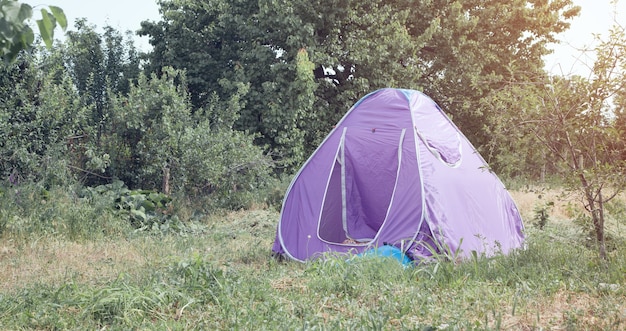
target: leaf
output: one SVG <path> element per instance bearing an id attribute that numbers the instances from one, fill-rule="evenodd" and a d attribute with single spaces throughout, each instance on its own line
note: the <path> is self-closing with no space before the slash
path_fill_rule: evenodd
<path id="1" fill-rule="evenodd" d="M 147 217 L 146 213 L 142 210 L 138 209 L 131 209 L 130 212 L 133 217 L 138 218 L 143 221 L 147 221 Z"/>
<path id="2" fill-rule="evenodd" d="M 52 13 L 52 14 L 58 23 L 64 31 L 66 30 L 67 26 L 67 19 L 63 11 L 60 7 L 54 6 L 49 6 L 49 8 Z"/>
<path id="3" fill-rule="evenodd" d="M 21 23 L 22 22 L 31 18 L 32 16 L 32 8 L 30 5 L 26 4 L 21 4 L 20 8 L 19 9 L 18 19 Z"/>
<path id="4" fill-rule="evenodd" d="M 35 38 L 32 30 L 30 27 L 26 26 L 22 32 L 21 35 L 21 40 L 23 44 L 27 47 L 28 47 L 33 44 Z"/>
<path id="5" fill-rule="evenodd" d="M 6 20 L 4 19 L 0 19 L 0 38 L 3 38 L 10 42 L 10 40 L 15 34 L 14 28 L 12 24 Z"/>
<path id="6" fill-rule="evenodd" d="M 53 31 L 55 24 L 51 18 L 51 14 L 47 10 L 43 9 L 41 10 L 42 18 L 43 19 L 37 20 L 37 24 L 39 28 L 42 39 L 46 45 L 47 48 L 52 48 L 53 35 Z"/>
<path id="7" fill-rule="evenodd" d="M 154 212 L 156 208 L 156 204 L 153 202 L 149 200 L 146 200 L 141 202 L 141 206 L 148 212 Z"/>
<path id="8" fill-rule="evenodd" d="M 51 15 L 47 10 L 43 9 L 41 9 L 42 20 L 47 30 L 53 30 L 55 25 L 55 21 L 54 21 L 52 16 Z"/>
<path id="9" fill-rule="evenodd" d="M 152 192 L 148 195 L 148 199 L 152 201 L 157 202 L 161 200 L 163 195 L 158 193 Z"/>
<path id="10" fill-rule="evenodd" d="M 44 23 L 43 20 L 38 20 L 36 21 L 39 29 L 40 35 L 41 33 L 42 38 L 46 44 L 46 47 L 51 48 L 52 44 L 51 40 L 49 37 L 49 32 L 47 31 Z"/>
<path id="11" fill-rule="evenodd" d="M 21 18 L 22 10 L 26 11 L 30 6 L 26 5 L 21 5 L 17 2 L 10 2 L 5 4 L 3 4 L 1 8 L 4 15 L 3 19 L 10 23 L 21 23 L 27 18 Z"/>

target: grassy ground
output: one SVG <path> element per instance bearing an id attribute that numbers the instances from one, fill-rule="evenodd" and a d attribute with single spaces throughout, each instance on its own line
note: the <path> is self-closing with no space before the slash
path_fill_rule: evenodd
<path id="1" fill-rule="evenodd" d="M 585 235 L 572 221 L 580 215 L 573 206 L 552 191 L 543 192 L 521 190 L 512 192 L 527 221 L 528 248 L 505 257 L 480 258 L 456 265 L 443 259 L 422 266 L 404 269 L 397 262 L 381 259 L 360 259 L 347 264 L 343 258 L 309 263 L 279 262 L 270 257 L 277 216 L 276 211 L 259 209 L 204 217 L 192 232 L 153 232 L 133 231 L 98 213 L 83 209 L 72 213 L 57 211 L 58 215 L 101 217 L 110 224 L 96 228 L 105 234 L 74 236 L 65 234 L 62 220 L 41 230 L 17 231 L 15 223 L 23 228 L 47 214 L 3 213 L 0 217 L 11 217 L 0 240 L 0 329 L 95 329 L 118 330 L 138 329 L 173 330 L 203 329 L 282 330 L 305 329 L 338 330 L 626 330 L 626 246 L 617 215 L 610 223 L 612 243 L 608 262 L 598 261 L 596 251 L 585 246 Z M 550 219 L 542 231 L 531 225 L 537 208 L 550 199 L 556 202 L 550 209 Z"/>

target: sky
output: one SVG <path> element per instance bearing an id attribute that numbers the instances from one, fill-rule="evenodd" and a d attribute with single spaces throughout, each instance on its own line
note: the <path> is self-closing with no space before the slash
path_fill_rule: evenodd
<path id="1" fill-rule="evenodd" d="M 102 32 L 102 27 L 109 25 L 116 29 L 124 34 L 128 30 L 134 32 L 140 29 L 140 22 L 147 20 L 152 21 L 160 21 L 160 16 L 156 0 L 20 0 L 21 2 L 26 3 L 32 6 L 34 10 L 33 18 L 38 20 L 41 16 L 39 13 L 41 9 L 51 5 L 60 7 L 64 12 L 68 21 L 68 29 L 73 31 L 74 23 L 78 18 L 86 18 L 88 23 L 96 26 L 98 31 Z M 148 51 L 150 47 L 147 36 L 142 38 L 136 36 L 135 45 L 140 51 Z M 55 30 L 55 39 L 58 34 L 62 34 L 60 30 Z"/>
<path id="2" fill-rule="evenodd" d="M 575 4 L 582 7 L 581 14 L 572 20 L 570 29 L 562 34 L 558 35 L 561 44 L 548 47 L 554 50 L 554 54 L 545 57 L 546 69 L 553 74 L 568 75 L 575 74 L 586 76 L 589 71 L 586 67 L 591 64 L 593 59 L 581 53 L 581 49 L 588 49 L 594 45 L 594 33 L 606 37 L 609 29 L 616 21 L 626 28 L 626 0 L 620 0 L 616 7 L 611 4 L 611 0 L 574 0 Z M 76 19 L 84 17 L 89 23 L 101 28 L 107 24 L 123 32 L 129 30 L 134 32 L 140 28 L 140 22 L 145 20 L 159 21 L 160 17 L 156 0 L 103 0 L 99 1 L 75 0 L 21 0 L 36 8 L 34 18 L 40 18 L 37 6 L 54 5 L 63 9 L 68 19 L 68 25 L 72 28 Z M 137 37 L 135 45 L 142 51 L 148 51 L 150 46 L 146 37 L 141 38 Z M 615 16 L 616 11 L 619 15 Z"/>
<path id="3" fill-rule="evenodd" d="M 611 4 L 611 0 L 574 0 L 575 5 L 581 6 L 581 13 L 571 21 L 570 29 L 556 37 L 562 42 L 558 45 L 550 45 L 550 48 L 554 50 L 554 54 L 544 58 L 546 65 L 546 69 L 553 74 L 566 75 L 576 74 L 587 77 L 589 71 L 588 67 L 594 62 L 589 52 L 583 53 L 581 50 L 590 48 L 597 44 L 593 34 L 598 34 L 604 39 L 608 38 L 608 31 L 610 27 L 617 23 L 626 29 L 626 0 L 620 0 L 615 6 Z"/>

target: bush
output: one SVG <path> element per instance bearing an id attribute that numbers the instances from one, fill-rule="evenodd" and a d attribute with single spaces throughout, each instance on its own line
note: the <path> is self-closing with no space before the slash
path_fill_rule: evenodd
<path id="1" fill-rule="evenodd" d="M 69 170 L 78 159 L 73 141 L 74 137 L 86 135 L 90 130 L 87 124 L 88 109 L 81 106 L 68 76 L 54 70 L 48 75 L 37 72 L 30 58 L 24 57 L 19 64 L 1 68 L 2 73 L 11 77 L 0 82 L 0 175 L 4 178 L 14 174 L 25 180 L 46 182 L 47 186 L 69 184 L 76 173 Z"/>
<path id="2" fill-rule="evenodd" d="M 111 164 L 108 170 L 109 176 L 121 179 L 131 189 L 159 190 L 164 193 L 185 194 L 195 197 L 209 197 L 212 205 L 219 208 L 236 209 L 249 207 L 254 199 L 254 193 L 270 179 L 272 161 L 263 152 L 262 148 L 254 145 L 255 136 L 215 124 L 209 119 L 203 119 L 199 114 L 193 119 L 185 87 L 184 73 L 165 67 L 163 77 L 150 77 L 140 76 L 137 86 L 132 87 L 128 96 L 118 96 L 113 99 L 113 126 L 102 140 L 104 152 L 111 156 Z M 226 107 L 216 99 L 214 107 Z"/>
<path id="3" fill-rule="evenodd" d="M 271 159 L 263 153 L 262 149 L 253 144 L 253 137 L 242 132 L 226 130 L 211 131 L 209 123 L 206 121 L 201 123 L 196 127 L 187 129 L 181 140 L 182 153 L 179 165 L 175 172 L 174 181 L 178 183 L 180 190 L 192 196 L 205 195 L 210 195 L 211 199 L 218 207 L 230 209 L 247 208 L 253 199 L 253 193 L 262 188 L 271 180 Z"/>

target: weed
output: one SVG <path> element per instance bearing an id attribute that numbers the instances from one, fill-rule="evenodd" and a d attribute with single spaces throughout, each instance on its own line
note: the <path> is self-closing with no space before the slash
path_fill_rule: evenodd
<path id="1" fill-rule="evenodd" d="M 543 202 L 536 205 L 533 211 L 534 213 L 533 222 L 534 220 L 534 225 L 538 227 L 539 229 L 543 230 L 550 218 L 549 214 L 554 205 L 554 201 L 546 201 L 548 202 Z"/>

